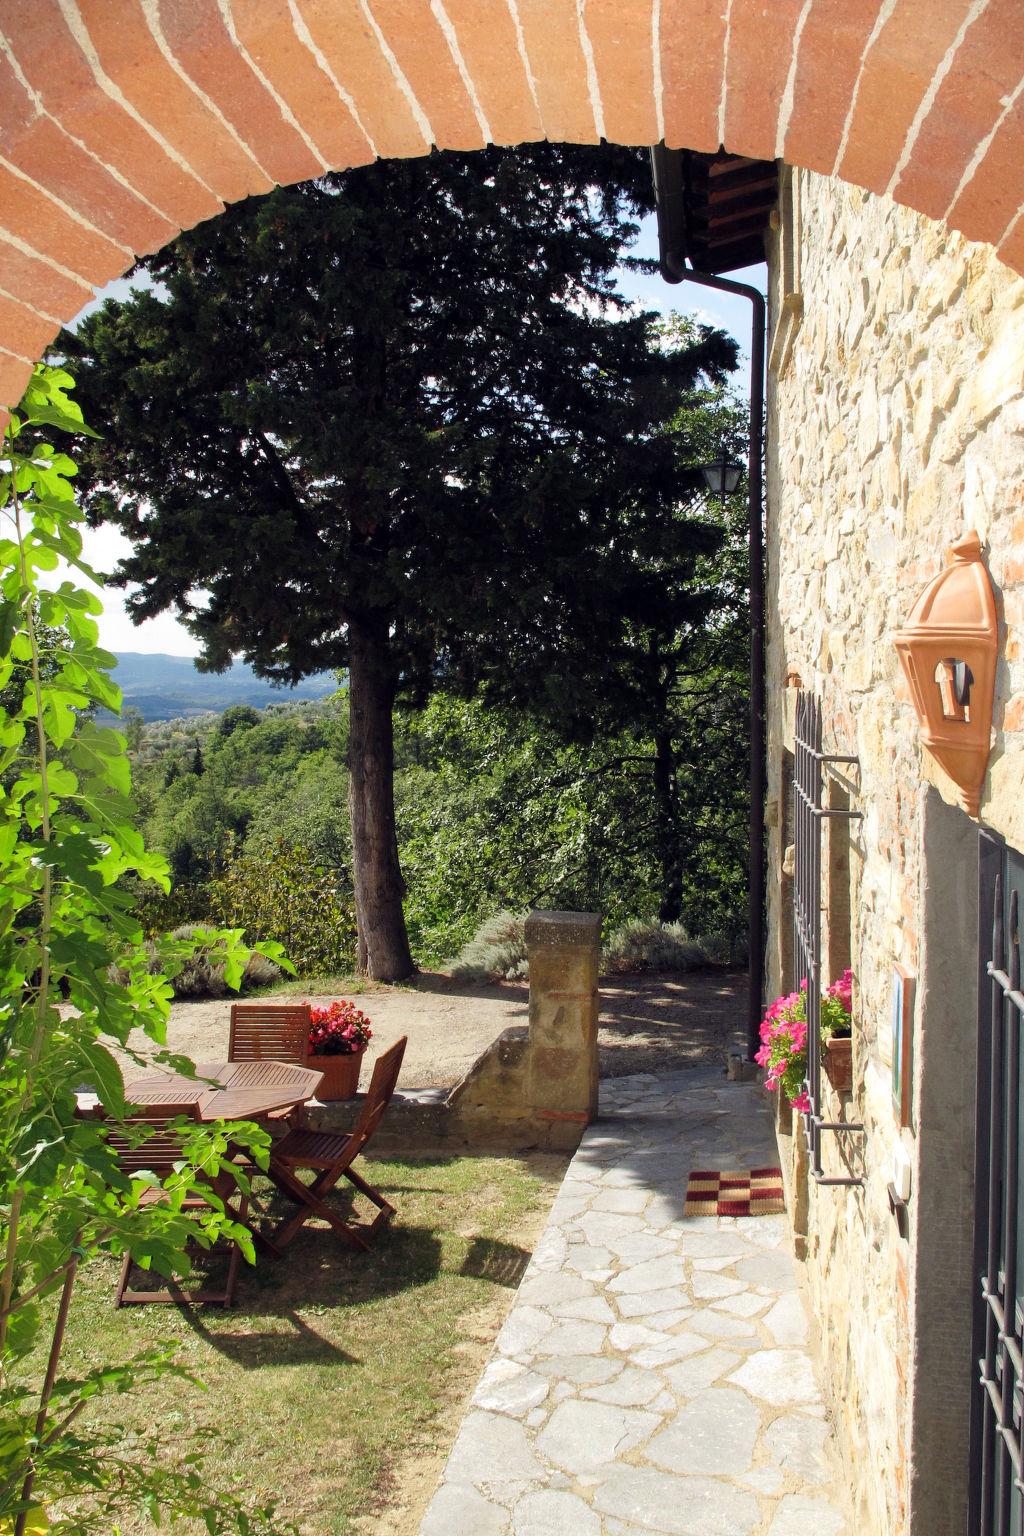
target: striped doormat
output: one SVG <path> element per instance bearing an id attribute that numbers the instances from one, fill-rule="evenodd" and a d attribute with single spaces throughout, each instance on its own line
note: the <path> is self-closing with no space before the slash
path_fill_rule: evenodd
<path id="1" fill-rule="evenodd" d="M 740 1217 L 783 1213 L 785 1209 L 781 1169 L 776 1166 L 737 1171 L 695 1170 L 690 1175 L 686 1193 L 685 1216 L 715 1215 Z"/>

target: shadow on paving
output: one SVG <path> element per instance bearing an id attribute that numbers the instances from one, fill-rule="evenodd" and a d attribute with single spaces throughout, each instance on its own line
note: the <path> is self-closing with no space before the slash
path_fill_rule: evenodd
<path id="1" fill-rule="evenodd" d="M 599 1054 L 602 1079 L 650 1072 L 660 1073 L 724 1062 L 731 1051 L 744 1048 L 747 973 L 721 968 L 683 974 L 671 973 L 603 977 L 600 982 Z"/>

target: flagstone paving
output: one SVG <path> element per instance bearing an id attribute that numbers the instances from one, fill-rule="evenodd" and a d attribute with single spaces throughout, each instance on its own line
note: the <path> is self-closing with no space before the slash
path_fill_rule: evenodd
<path id="1" fill-rule="evenodd" d="M 832 1429 L 818 1388 L 785 1215 L 748 1218 L 684 1217 L 685 1188 L 692 1167 L 743 1168 L 778 1162 L 763 1090 L 758 1085 L 727 1082 L 717 1070 L 701 1068 L 672 1074 L 603 1081 L 600 1121 L 589 1129 L 573 1160 L 421 1527 L 421 1536 L 802 1536 L 855 1536 L 844 1497 Z"/>

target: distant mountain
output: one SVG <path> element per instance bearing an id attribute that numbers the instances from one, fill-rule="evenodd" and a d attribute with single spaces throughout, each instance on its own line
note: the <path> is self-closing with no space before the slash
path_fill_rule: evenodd
<path id="1" fill-rule="evenodd" d="M 293 689 L 276 687 L 256 676 L 250 666 L 237 660 L 226 672 L 215 674 L 199 673 L 190 657 L 127 652 L 118 654 L 113 679 L 122 690 L 125 706 L 135 706 L 147 721 L 163 720 L 223 710 L 234 704 L 246 704 L 261 708 L 269 704 L 321 698 L 335 691 L 338 685 L 333 673 L 316 674 L 305 679 Z"/>

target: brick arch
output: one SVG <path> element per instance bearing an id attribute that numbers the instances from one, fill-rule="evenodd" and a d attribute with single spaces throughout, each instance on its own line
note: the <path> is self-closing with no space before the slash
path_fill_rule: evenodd
<path id="1" fill-rule="evenodd" d="M 116 0 L 5 0 L 0 15 L 0 405 L 19 398 L 33 360 L 94 291 L 179 233 L 247 195 L 384 156 L 422 155 L 432 145 L 463 149 L 541 139 L 668 145 L 787 161 L 885 194 L 995 248 L 1008 266 L 1024 274 L 1024 23 L 1020 0 Z"/>

